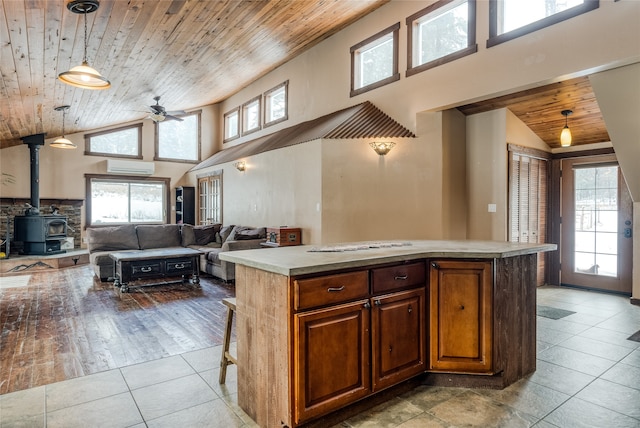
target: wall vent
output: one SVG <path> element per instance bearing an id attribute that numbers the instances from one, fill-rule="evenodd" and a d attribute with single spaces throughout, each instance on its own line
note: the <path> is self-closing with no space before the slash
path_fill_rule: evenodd
<path id="1" fill-rule="evenodd" d="M 150 175 L 154 173 L 155 169 L 155 164 L 152 162 L 126 160 L 112 159 L 107 159 L 107 173 L 136 175 Z"/>

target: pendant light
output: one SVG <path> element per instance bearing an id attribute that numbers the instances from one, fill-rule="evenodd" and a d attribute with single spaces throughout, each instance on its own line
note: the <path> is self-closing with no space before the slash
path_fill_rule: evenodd
<path id="1" fill-rule="evenodd" d="M 565 125 L 563 129 L 562 130 L 560 137 L 561 146 L 564 147 L 568 147 L 571 145 L 572 141 L 572 137 L 571 132 L 568 126 L 568 116 L 572 114 L 572 110 L 564 110 L 560 113 L 565 117 Z"/>
<path id="2" fill-rule="evenodd" d="M 64 83 L 81 88 L 98 90 L 107 89 L 111 86 L 110 82 L 96 70 L 89 66 L 87 59 L 87 19 L 86 15 L 97 10 L 99 6 L 99 0 L 70 0 L 67 4 L 67 9 L 74 13 L 80 14 L 84 14 L 84 55 L 82 65 L 74 67 L 70 70 L 59 74 L 58 77 Z"/>
<path id="3" fill-rule="evenodd" d="M 52 147 L 66 149 L 73 149 L 77 148 L 77 145 L 65 138 L 64 133 L 65 135 L 65 125 L 66 111 L 71 107 L 68 105 L 61 106 L 55 107 L 55 111 L 63 111 L 62 133 L 62 137 L 56 139 L 49 145 Z"/>

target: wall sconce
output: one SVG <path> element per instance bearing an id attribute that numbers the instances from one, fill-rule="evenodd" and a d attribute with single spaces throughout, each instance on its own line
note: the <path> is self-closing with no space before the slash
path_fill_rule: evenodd
<path id="1" fill-rule="evenodd" d="M 565 118 L 565 126 L 562 130 L 560 137 L 561 146 L 564 147 L 568 147 L 571 145 L 572 141 L 572 137 L 571 132 L 568 126 L 568 116 L 572 114 L 572 110 L 565 110 L 561 111 L 561 113 Z"/>
<path id="2" fill-rule="evenodd" d="M 235 163 L 234 162 L 234 166 L 238 171 L 243 172 L 245 171 L 246 167 L 246 165 L 244 161 L 239 161 Z"/>
<path id="3" fill-rule="evenodd" d="M 384 156 L 385 155 L 395 146 L 395 142 L 371 142 L 370 145 L 378 155 Z"/>

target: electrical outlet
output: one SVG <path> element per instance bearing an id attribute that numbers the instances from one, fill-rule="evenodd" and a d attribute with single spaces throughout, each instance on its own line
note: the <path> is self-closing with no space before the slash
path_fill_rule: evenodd
<path id="1" fill-rule="evenodd" d="M 488 204 L 488 212 L 492 213 L 496 212 L 497 208 L 496 204 Z"/>

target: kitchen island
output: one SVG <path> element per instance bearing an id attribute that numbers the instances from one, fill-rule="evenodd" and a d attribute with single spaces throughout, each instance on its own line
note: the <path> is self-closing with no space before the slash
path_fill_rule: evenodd
<path id="1" fill-rule="evenodd" d="M 525 244 L 485 241 L 386 241 L 338 244 L 330 246 L 301 246 L 239 251 L 220 254 L 221 259 L 236 263 L 238 405 L 262 427 L 296 427 L 315 421 L 330 413 L 416 377 L 429 384 L 494 388 L 503 388 L 535 370 L 536 352 L 536 266 L 538 253 L 556 250 L 555 244 Z"/>

